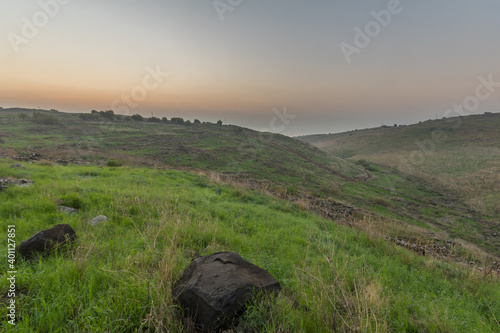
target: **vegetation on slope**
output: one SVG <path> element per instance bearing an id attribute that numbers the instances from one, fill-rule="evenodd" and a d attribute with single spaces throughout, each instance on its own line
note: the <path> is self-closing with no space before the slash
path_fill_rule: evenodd
<path id="1" fill-rule="evenodd" d="M 365 159 L 371 162 L 391 167 L 433 183 L 437 183 L 460 194 L 472 208 L 493 216 L 500 216 L 500 140 L 500 114 L 496 113 L 427 121 L 409 126 L 385 127 L 328 135 L 315 135 L 298 138 L 335 155 L 356 160 Z"/>
<path id="2" fill-rule="evenodd" d="M 438 217 L 432 223 L 457 236 L 480 245 L 495 253 L 500 250 L 500 238 L 498 232 L 500 225 L 500 133 L 500 113 L 470 116 L 428 121 L 409 126 L 385 127 L 347 132 L 338 134 L 305 136 L 298 139 L 311 143 L 325 151 L 351 160 L 374 164 L 392 177 L 411 178 L 414 185 L 420 183 L 423 188 L 434 188 L 445 195 L 440 200 L 448 209 L 432 212 L 436 205 L 427 205 L 424 215 Z M 447 219 L 450 211 L 461 212 L 462 218 Z M 432 193 L 422 196 L 415 192 L 414 197 L 426 198 L 435 203 Z M 403 185 L 398 188 L 390 187 L 391 192 L 408 192 Z M 467 208 L 460 208 L 462 201 Z M 371 184 L 382 182 L 375 180 Z"/>
<path id="3" fill-rule="evenodd" d="M 209 123 L 197 124 L 181 122 L 175 118 L 159 122 L 141 121 L 132 121 L 131 117 L 121 116 L 111 121 L 106 117 L 93 117 L 94 121 L 82 121 L 79 115 L 51 111 L 11 110 L 0 110 L 0 149 L 14 149 L 18 155 L 32 154 L 33 148 L 44 156 L 52 156 L 64 159 L 84 159 L 91 160 L 114 157 L 125 162 L 136 156 L 134 162 L 147 160 L 151 163 L 160 162 L 175 168 L 191 168 L 209 170 L 252 179 L 264 180 L 302 188 L 304 183 L 308 190 L 328 195 L 336 182 L 348 179 L 364 179 L 366 174 L 363 168 L 339 158 L 333 158 L 311 146 L 282 135 L 263 133 L 235 126 L 223 126 Z M 52 126 L 47 120 L 41 124 L 32 116 L 38 114 L 53 120 Z M 26 117 L 18 117 L 22 113 Z"/>
<path id="4" fill-rule="evenodd" d="M 322 219 L 303 210 L 299 206 L 258 193 L 211 182 L 206 178 L 190 172 L 128 167 L 61 166 L 49 163 L 30 164 L 24 169 L 9 168 L 12 161 L 0 159 L 0 177 L 29 178 L 35 182 L 31 187 L 12 187 L 0 192 L 0 239 L 7 239 L 7 225 L 16 225 L 16 241 L 20 242 L 38 231 L 60 223 L 69 223 L 78 233 L 78 242 L 68 249 L 61 249 L 56 255 L 28 262 L 18 259 L 18 288 L 22 293 L 18 300 L 18 322 L 12 332 L 126 332 L 131 331 L 192 332 L 192 325 L 181 317 L 171 295 L 171 287 L 194 257 L 220 251 L 236 251 L 246 259 L 268 270 L 280 281 L 284 291 L 273 300 L 254 304 L 238 325 L 240 330 L 263 332 L 289 331 L 298 332 L 371 331 L 418 332 L 424 331 L 457 332 L 490 332 L 499 330 L 500 304 L 500 288 L 498 281 L 452 264 L 439 262 L 432 257 L 422 257 L 365 233 Z M 81 208 L 77 215 L 67 215 L 57 211 L 59 203 Z M 8 265 L 5 260 L 0 263 L 0 292 L 8 288 L 5 274 Z M 85 222 L 101 213 L 110 218 L 106 223 L 92 227 Z M 0 315 L 4 321 L 6 308 L 1 306 Z"/>
<path id="5" fill-rule="evenodd" d="M 399 222 L 389 229 L 385 223 L 373 225 L 374 233 L 383 236 L 404 236 L 406 240 L 425 242 L 445 242 L 451 239 L 468 241 L 492 253 L 500 254 L 500 238 L 492 236 L 495 223 L 469 212 L 456 195 L 439 187 L 429 185 L 417 178 L 409 178 L 403 174 L 362 161 L 352 162 L 333 156 L 293 139 L 284 136 L 258 132 L 235 126 L 224 126 L 202 122 L 191 123 L 178 118 L 164 119 L 114 115 L 113 111 L 71 114 L 52 111 L 7 109 L 0 112 L 0 151 L 6 156 L 30 159 L 34 154 L 36 159 L 57 160 L 61 163 L 86 161 L 110 166 L 131 165 L 167 166 L 179 169 L 215 172 L 227 181 L 240 181 L 257 182 L 279 196 L 295 195 L 306 206 L 310 196 L 344 204 L 364 210 L 355 216 L 361 220 L 367 212 Z M 464 255 L 470 256 L 464 248 Z M 410 228 L 418 225 L 421 229 Z"/>

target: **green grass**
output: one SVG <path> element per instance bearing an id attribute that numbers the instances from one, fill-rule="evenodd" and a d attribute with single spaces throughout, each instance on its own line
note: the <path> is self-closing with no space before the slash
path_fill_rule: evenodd
<path id="1" fill-rule="evenodd" d="M 17 287 L 27 292 L 17 299 L 19 323 L 8 331 L 19 332 L 133 332 L 138 331 L 191 332 L 192 324 L 180 316 L 171 295 L 171 287 L 194 257 L 221 251 L 236 251 L 246 259 L 270 271 L 281 283 L 283 290 L 273 301 L 267 300 L 253 304 L 240 323 L 240 328 L 256 332 L 321 332 L 344 331 L 443 332 L 490 332 L 500 330 L 500 287 L 497 280 L 454 265 L 419 256 L 363 232 L 344 227 L 301 210 L 299 206 L 258 193 L 212 182 L 194 173 L 123 166 L 119 168 L 28 164 L 26 169 L 8 168 L 12 161 L 0 160 L 0 177 L 31 178 L 35 183 L 30 188 L 13 187 L 0 193 L 0 238 L 5 245 L 7 225 L 16 225 L 16 239 L 18 243 L 40 230 L 61 223 L 69 223 L 78 233 L 78 241 L 69 249 L 61 249 L 54 255 L 29 262 L 18 260 Z M 55 208 L 62 203 L 80 207 L 77 215 L 64 215 Z M 6 288 L 7 261 L 0 261 L 0 291 Z M 102 225 L 91 227 L 86 222 L 101 213 L 110 219 Z M 2 306 L 0 310 L 4 330 L 8 325 L 5 321 L 6 308 Z"/>
<path id="2" fill-rule="evenodd" d="M 362 168 L 350 162 L 329 155 L 306 144 L 285 136 L 269 133 L 265 134 L 236 126 L 219 126 L 214 124 L 184 125 L 128 121 L 110 121 L 93 122 L 81 121 L 77 114 L 36 111 L 56 118 L 60 125 L 56 126 L 33 123 L 30 119 L 19 119 L 19 113 L 33 114 L 33 110 L 8 110 L 0 110 L 0 149 L 15 149 L 19 155 L 26 154 L 29 149 L 35 147 L 49 157 L 64 159 L 100 158 L 129 161 L 128 164 L 153 163 L 163 163 L 175 168 L 194 168 L 226 173 L 240 177 L 262 180 L 305 188 L 309 191 L 323 191 L 331 187 L 333 183 L 342 182 L 346 178 L 362 178 L 366 176 Z"/>
<path id="3" fill-rule="evenodd" d="M 437 225 L 455 237 L 459 237 L 497 254 L 500 248 L 500 239 L 492 236 L 500 226 L 500 130 L 500 113 L 426 121 L 418 124 L 394 128 L 376 128 L 329 135 L 300 136 L 300 140 L 311 143 L 329 153 L 347 158 L 366 168 L 375 167 L 373 171 L 378 177 L 368 183 L 376 186 L 395 189 L 406 202 L 424 203 L 428 206 L 433 203 L 438 203 L 442 212 L 448 212 L 452 215 L 466 215 L 468 219 L 474 220 L 474 227 L 460 228 L 468 225 L 454 218 L 454 223 L 446 223 L 435 218 L 436 214 L 421 210 L 416 219 Z M 427 192 L 415 187 L 415 183 L 432 190 Z M 441 133 L 446 136 L 436 141 L 436 133 Z M 419 143 L 425 142 L 424 149 L 420 148 Z M 421 154 L 422 158 L 416 158 L 416 154 Z M 441 198 L 437 197 L 439 193 L 444 194 Z M 397 202 L 394 207 L 402 207 Z"/>
<path id="4" fill-rule="evenodd" d="M 486 214 L 496 216 L 500 215 L 500 196 L 498 174 L 500 163 L 499 149 L 500 145 L 500 114 L 490 114 L 429 121 L 405 127 L 391 128 L 376 128 L 330 135 L 318 135 L 301 137 L 300 140 L 311 143 L 330 153 L 355 160 L 364 160 L 391 167 L 421 178 L 431 183 L 438 183 L 444 187 L 461 193 L 463 198 L 472 207 Z M 412 154 L 423 153 L 423 158 L 412 158 Z M 437 139 L 437 131 L 445 135 Z"/>
<path id="5" fill-rule="evenodd" d="M 500 201 L 495 163 L 496 155 L 491 153 L 496 139 L 496 132 L 492 133 L 495 116 L 467 118 L 459 131 L 452 128 L 454 124 L 443 121 L 429 122 L 407 127 L 375 129 L 331 136 L 327 136 L 326 146 L 322 146 L 324 137 L 315 135 L 312 140 L 320 140 L 318 145 L 341 156 L 351 156 L 352 162 L 324 152 L 309 145 L 281 135 L 265 134 L 235 126 L 220 126 L 212 124 L 186 126 L 171 124 L 128 121 L 81 121 L 77 114 L 43 111 L 36 111 L 57 118 L 59 125 L 41 125 L 31 121 L 32 110 L 0 110 L 0 153 L 9 156 L 29 156 L 35 151 L 50 160 L 82 161 L 115 167 L 123 165 L 152 165 L 171 168 L 215 172 L 226 181 L 249 181 L 268 185 L 279 194 L 290 188 L 295 195 L 312 195 L 317 198 L 332 200 L 356 207 L 373 214 L 400 222 L 396 230 L 383 227 L 376 233 L 394 236 L 403 232 L 409 237 L 418 238 L 420 233 L 437 227 L 446 232 L 441 239 L 457 238 L 478 245 L 481 249 L 496 255 L 500 254 L 500 238 L 491 236 L 500 223 L 494 211 Z M 450 139 L 424 161 L 420 169 L 411 176 L 386 166 L 410 153 L 400 151 L 413 146 L 415 139 L 425 140 L 436 126 L 447 128 Z M 482 149 L 464 148 L 464 135 L 469 138 L 474 133 L 480 133 L 482 140 L 477 141 L 489 146 Z M 472 131 L 479 123 L 489 126 L 482 132 Z M 461 222 L 462 216 L 476 221 L 470 225 Z M 29 115 L 26 119 L 19 119 L 20 111 Z M 473 207 L 481 214 L 469 213 L 469 207 Z M 408 225 L 424 228 L 410 231 Z M 366 182 L 368 171 L 373 177 Z M 346 149 L 354 154 L 348 155 Z M 468 173 L 469 169 L 478 171 Z M 364 154 L 372 154 L 365 158 Z"/>

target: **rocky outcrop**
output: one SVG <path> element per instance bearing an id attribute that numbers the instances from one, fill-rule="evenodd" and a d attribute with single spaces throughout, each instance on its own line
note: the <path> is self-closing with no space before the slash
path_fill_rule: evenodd
<path id="1" fill-rule="evenodd" d="M 46 254 L 52 251 L 57 244 L 61 244 L 73 242 L 77 237 L 76 232 L 67 224 L 59 224 L 49 229 L 42 230 L 23 242 L 16 248 L 17 252 L 27 259 L 33 258 L 36 254 Z"/>
<path id="2" fill-rule="evenodd" d="M 212 332 L 224 328 L 230 320 L 243 312 L 246 304 L 257 293 L 265 293 L 277 291 L 281 289 L 279 282 L 267 271 L 243 259 L 239 254 L 232 252 L 221 252 L 206 256 L 200 257 L 192 261 L 172 290 L 173 295 L 184 310 L 185 315 L 190 315 L 203 332 Z"/>

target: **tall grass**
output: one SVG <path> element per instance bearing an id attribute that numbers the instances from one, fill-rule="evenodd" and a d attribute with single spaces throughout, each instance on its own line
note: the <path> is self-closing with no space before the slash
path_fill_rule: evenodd
<path id="1" fill-rule="evenodd" d="M 12 188 L 0 193 L 0 239 L 6 239 L 6 225 L 15 224 L 17 243 L 40 230 L 61 223 L 69 223 L 76 231 L 79 239 L 69 250 L 62 249 L 52 256 L 31 261 L 18 261 L 18 288 L 28 291 L 18 298 L 18 324 L 14 327 L 7 326 L 5 306 L 0 308 L 2 329 L 19 332 L 193 332 L 193 323 L 183 317 L 171 294 L 171 288 L 193 258 L 219 251 L 236 251 L 246 259 L 267 270 L 280 281 L 284 290 L 273 298 L 253 303 L 240 321 L 235 323 L 238 331 L 269 332 L 376 332 L 393 331 L 490 332 L 499 330 L 500 302 L 500 285 L 492 276 L 485 277 L 452 264 L 421 257 L 362 231 L 354 230 L 320 218 L 296 205 L 255 192 L 212 182 L 206 177 L 186 172 L 125 167 L 107 168 L 29 164 L 26 169 L 9 169 L 10 161 L 2 160 L 0 164 L 0 177 L 33 178 L 35 185 L 24 188 Z M 68 197 L 81 206 L 78 215 L 64 215 L 55 207 Z M 0 291 L 6 290 L 7 261 L 0 262 Z M 100 214 L 108 215 L 109 221 L 92 227 L 87 221 Z"/>

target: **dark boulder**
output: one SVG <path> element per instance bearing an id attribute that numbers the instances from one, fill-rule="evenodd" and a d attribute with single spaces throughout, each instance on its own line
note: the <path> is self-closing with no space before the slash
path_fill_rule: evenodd
<path id="1" fill-rule="evenodd" d="M 59 224 L 49 229 L 42 230 L 23 242 L 16 248 L 17 252 L 27 259 L 31 258 L 38 253 L 45 254 L 50 252 L 57 244 L 61 244 L 73 242 L 77 237 L 76 232 L 67 224 Z"/>
<path id="2" fill-rule="evenodd" d="M 255 293 L 280 291 L 280 283 L 267 271 L 258 267 L 243 259 L 239 254 L 232 252 L 221 252 L 206 256 L 200 257 L 192 261 L 172 290 L 173 295 L 184 310 L 186 315 L 191 316 L 196 324 L 205 332 L 212 332 L 224 328 L 229 320 L 241 314 L 244 310 L 246 303 L 251 300 Z"/>

